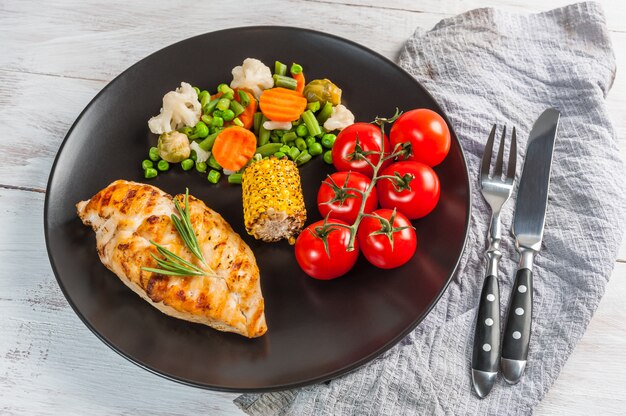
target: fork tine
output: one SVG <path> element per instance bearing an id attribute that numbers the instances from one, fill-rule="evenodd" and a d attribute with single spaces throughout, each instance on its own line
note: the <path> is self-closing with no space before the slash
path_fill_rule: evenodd
<path id="1" fill-rule="evenodd" d="M 513 127 L 511 143 L 509 154 L 508 168 L 507 173 L 507 179 L 512 181 L 515 176 L 516 168 L 517 151 L 516 148 L 517 147 L 516 142 L 516 131 L 515 127 Z"/>
<path id="2" fill-rule="evenodd" d="M 501 178 L 503 170 L 503 160 L 505 143 L 506 131 L 506 124 L 503 129 L 499 145 L 499 148 L 495 167 L 493 177 L 499 179 Z"/>
<path id="3" fill-rule="evenodd" d="M 494 139 L 497 126 L 498 125 L 494 124 L 490 133 L 488 139 L 487 143 L 486 143 L 481 164 L 481 168 L 480 177 L 489 175 L 489 170 L 491 162 L 491 158 L 492 154 Z"/>

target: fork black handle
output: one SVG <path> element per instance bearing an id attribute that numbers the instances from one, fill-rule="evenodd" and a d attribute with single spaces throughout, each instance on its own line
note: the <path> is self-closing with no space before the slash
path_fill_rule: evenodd
<path id="1" fill-rule="evenodd" d="M 475 327 L 472 363 L 472 375 L 474 387 L 477 394 L 481 397 L 485 397 L 489 392 L 495 382 L 499 364 L 500 344 L 500 307 L 499 284 L 496 276 L 492 275 L 487 275 L 484 280 Z"/>
<path id="2" fill-rule="evenodd" d="M 507 322 L 503 336 L 501 365 L 503 375 L 506 381 L 511 384 L 517 383 L 520 379 L 524 371 L 528 354 L 531 332 L 532 312 L 533 290 L 533 274 L 531 270 L 527 268 L 522 268 L 517 270 L 515 282 L 512 290 L 508 313 Z"/>

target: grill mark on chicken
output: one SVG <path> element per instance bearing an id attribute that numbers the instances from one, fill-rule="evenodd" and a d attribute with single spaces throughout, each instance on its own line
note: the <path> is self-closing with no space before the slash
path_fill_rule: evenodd
<path id="1" fill-rule="evenodd" d="M 141 267 L 156 267 L 156 262 L 149 254 L 159 255 L 150 240 L 157 242 L 187 260 L 202 267 L 201 262 L 193 257 L 176 231 L 169 217 L 175 211 L 172 197 L 152 186 L 123 181 L 116 181 L 89 200 L 77 204 L 79 215 L 86 225 L 91 225 L 96 232 L 98 253 L 103 263 L 120 277 L 128 286 L 139 294 L 153 300 L 152 304 L 163 312 L 175 317 L 205 324 L 220 330 L 234 332 L 250 337 L 261 336 L 266 330 L 263 299 L 260 290 L 258 270 L 254 257 L 250 249 L 223 218 L 194 197 L 189 197 L 190 219 L 207 262 L 219 276 L 174 277 L 143 271 Z M 175 197 L 183 206 L 184 196 L 179 195 Z"/>

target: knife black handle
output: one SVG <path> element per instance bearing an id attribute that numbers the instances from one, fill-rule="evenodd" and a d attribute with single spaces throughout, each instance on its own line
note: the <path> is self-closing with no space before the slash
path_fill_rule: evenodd
<path id="1" fill-rule="evenodd" d="M 492 275 L 487 275 L 484 279 L 475 328 L 472 364 L 473 369 L 486 372 L 498 372 L 498 361 L 500 350 L 500 304 L 499 287 L 497 277 Z"/>
<path id="2" fill-rule="evenodd" d="M 512 290 L 506 325 L 503 335 L 502 350 L 502 369 L 503 375 L 506 381 L 513 384 L 518 382 L 524 370 L 528 354 L 531 331 L 533 290 L 533 274 L 531 270 L 527 268 L 522 268 L 517 271 L 514 285 Z"/>

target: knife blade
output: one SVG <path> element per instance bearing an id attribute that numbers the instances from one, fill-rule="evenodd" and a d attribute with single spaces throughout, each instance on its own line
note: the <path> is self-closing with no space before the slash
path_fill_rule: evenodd
<path id="1" fill-rule="evenodd" d="M 523 169 L 517 193 L 513 229 L 520 258 L 510 300 L 506 325 L 503 335 L 502 343 L 501 368 L 503 376 L 508 383 L 513 384 L 519 382 L 526 366 L 531 329 L 533 288 L 533 263 L 535 254 L 541 249 L 548 199 L 549 186 L 554 146 L 560 117 L 559 110 L 551 108 L 544 111 L 534 124 L 529 136 Z"/>

